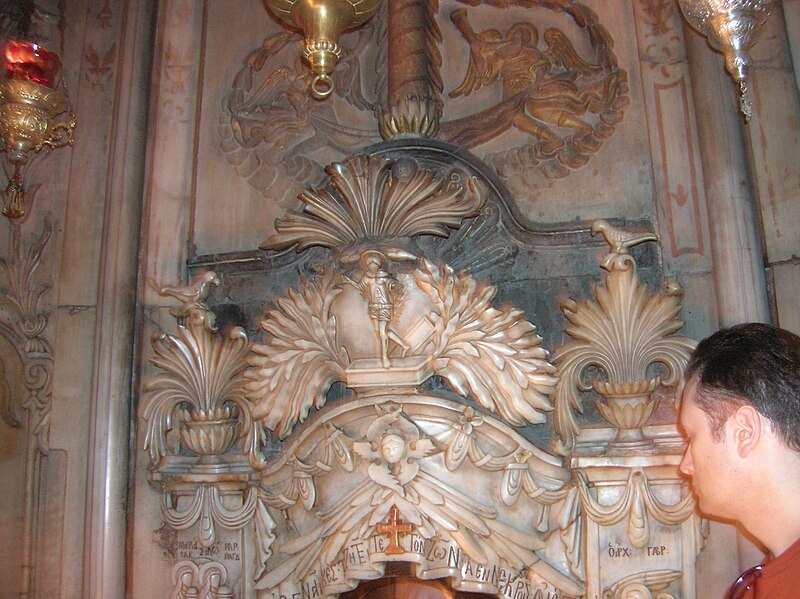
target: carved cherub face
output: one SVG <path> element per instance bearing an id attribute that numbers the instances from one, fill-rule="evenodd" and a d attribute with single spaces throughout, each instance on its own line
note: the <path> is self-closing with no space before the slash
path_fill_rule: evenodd
<path id="1" fill-rule="evenodd" d="M 400 462 L 406 455 L 407 446 L 405 440 L 399 435 L 395 433 L 388 433 L 382 437 L 380 444 L 380 453 L 384 460 L 389 464 L 394 464 Z"/>

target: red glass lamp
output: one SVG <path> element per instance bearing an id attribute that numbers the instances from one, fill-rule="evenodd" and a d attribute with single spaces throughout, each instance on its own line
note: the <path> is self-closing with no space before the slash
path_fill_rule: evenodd
<path id="1" fill-rule="evenodd" d="M 70 109 L 61 78 L 61 61 L 57 55 L 32 42 L 11 39 L 2 46 L 2 61 L 0 75 L 0 137 L 4 151 L 14 167 L 14 173 L 6 189 L 3 215 L 11 219 L 24 217 L 24 191 L 20 169 L 27 161 L 31 152 L 38 152 L 44 147 L 54 148 L 73 144 L 73 133 L 76 123 L 74 114 L 70 113 L 68 122 L 54 123 L 54 118 Z"/>

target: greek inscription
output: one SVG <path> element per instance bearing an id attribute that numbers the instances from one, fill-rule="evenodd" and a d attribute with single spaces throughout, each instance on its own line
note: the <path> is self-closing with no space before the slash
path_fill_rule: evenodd
<path id="1" fill-rule="evenodd" d="M 216 543 L 208 547 L 200 547 L 199 552 L 199 557 L 203 557 L 212 558 L 218 556 L 220 552 L 220 548 L 218 543 Z"/>
<path id="2" fill-rule="evenodd" d="M 476 578 L 484 582 L 490 582 L 494 585 L 497 585 L 499 581 L 498 570 L 497 565 L 493 565 L 491 569 L 486 568 L 484 565 L 478 563 L 475 573 Z"/>
<path id="3" fill-rule="evenodd" d="M 459 547 L 450 546 L 447 556 L 447 565 L 450 567 L 458 567 L 460 560 L 461 556 L 461 552 Z"/>
<path id="4" fill-rule="evenodd" d="M 348 566 L 358 566 L 366 564 L 368 560 L 368 554 L 366 546 L 362 543 L 357 543 L 352 545 L 351 545 L 346 549 L 345 554 Z"/>
<path id="5" fill-rule="evenodd" d="M 198 546 L 196 540 L 177 540 L 177 548 L 184 550 L 196 550 Z"/>
<path id="6" fill-rule="evenodd" d="M 317 579 L 313 578 L 314 579 L 308 579 L 304 582 L 302 586 L 301 599 L 314 599 L 321 596 L 321 591 L 319 583 Z"/>
<path id="7" fill-rule="evenodd" d="M 530 586 L 526 581 L 518 577 L 509 581 L 506 584 L 502 589 L 503 596 L 509 599 L 530 599 Z"/>
<path id="8" fill-rule="evenodd" d="M 632 557 L 632 551 L 630 547 L 622 546 L 614 546 L 609 542 L 608 553 L 609 557 L 614 558 L 628 558 Z"/>
<path id="9" fill-rule="evenodd" d="M 323 575 L 326 583 L 333 583 L 339 580 L 343 577 L 344 569 L 344 560 L 340 560 L 326 567 L 324 570 Z"/>
<path id="10" fill-rule="evenodd" d="M 426 550 L 426 539 L 416 534 L 412 534 L 405 536 L 409 541 L 410 551 L 421 554 L 425 554 Z"/>
<path id="11" fill-rule="evenodd" d="M 426 557 L 429 561 L 438 561 L 440 562 L 445 560 L 448 554 L 448 546 L 444 544 L 438 543 L 433 543 L 429 545 L 429 550 Z"/>
<path id="12" fill-rule="evenodd" d="M 662 545 L 660 546 L 647 546 L 647 557 L 658 556 L 663 556 L 668 554 L 668 548 Z"/>
<path id="13" fill-rule="evenodd" d="M 385 537 L 376 535 L 371 538 L 373 546 L 373 553 L 384 553 L 388 546 L 388 539 Z"/>

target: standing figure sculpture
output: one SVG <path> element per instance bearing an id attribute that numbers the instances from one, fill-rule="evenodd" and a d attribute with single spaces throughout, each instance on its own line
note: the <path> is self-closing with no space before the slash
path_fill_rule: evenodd
<path id="1" fill-rule="evenodd" d="M 388 272 L 388 260 L 384 254 L 376 250 L 368 250 L 362 254 L 359 261 L 362 271 L 360 277 L 357 281 L 345 276 L 347 281 L 359 290 L 363 298 L 367 301 L 369 317 L 373 320 L 379 345 L 379 354 L 384 368 L 390 368 L 391 364 L 389 357 L 389 341 L 393 342 L 402 348 L 403 357 L 410 348 L 393 328 L 391 322 L 402 299 L 404 293 L 403 286 L 395 277 Z"/>

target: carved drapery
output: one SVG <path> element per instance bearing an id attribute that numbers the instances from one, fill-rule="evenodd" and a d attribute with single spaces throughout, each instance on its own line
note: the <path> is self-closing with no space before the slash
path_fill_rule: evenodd
<path id="1" fill-rule="evenodd" d="M 580 593 L 580 584 L 549 561 L 547 547 L 565 543 L 560 537 L 571 534 L 576 523 L 566 472 L 556 459 L 529 444 L 510 429 L 491 418 L 479 417 L 450 400 L 433 396 L 388 395 L 360 400 L 329 410 L 290 441 L 282 458 L 262 474 L 262 486 L 267 490 L 266 501 L 276 512 L 276 540 L 272 548 L 278 562 L 268 565 L 256 586 L 283 594 L 316 587 L 323 597 L 354 588 L 360 580 L 381 577 L 385 562 L 398 559 L 398 553 L 388 553 L 389 542 L 379 530 L 395 507 L 409 530 L 399 536 L 400 557 L 418 564 L 418 576 L 425 578 L 449 577 L 456 588 L 502 595 L 502 587 L 520 576 L 526 567 L 530 574 L 522 579 L 527 587 L 558 588 L 569 594 Z M 510 507 L 505 515 L 493 506 L 502 503 Z"/>
<path id="2" fill-rule="evenodd" d="M 675 526 L 681 524 L 693 515 L 695 507 L 694 497 L 687 492 L 680 501 L 674 504 L 665 504 L 652 493 L 645 471 L 632 469 L 627 482 L 623 496 L 613 505 L 602 505 L 593 497 L 586 479 L 581 473 L 577 474 L 577 487 L 580 493 L 583 508 L 587 516 L 597 523 L 605 526 L 615 524 L 627 518 L 628 539 L 633 546 L 639 548 L 646 547 L 650 542 L 650 517 L 667 526 Z"/>

